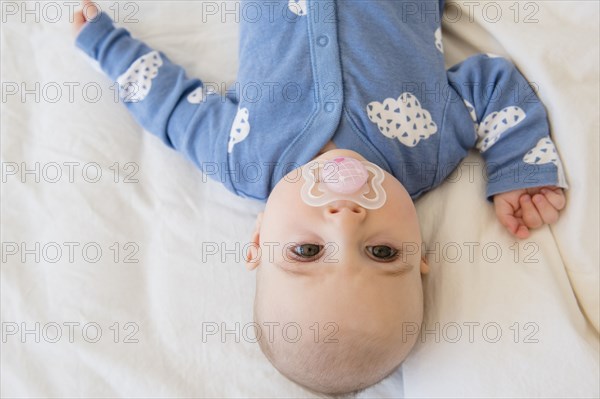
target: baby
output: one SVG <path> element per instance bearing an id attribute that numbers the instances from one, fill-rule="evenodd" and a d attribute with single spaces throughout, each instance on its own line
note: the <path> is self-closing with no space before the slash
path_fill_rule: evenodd
<path id="1" fill-rule="evenodd" d="M 423 315 L 422 275 L 429 270 L 421 251 L 421 235 L 413 200 L 442 183 L 473 147 L 482 153 L 488 176 L 486 198 L 493 203 L 498 220 L 516 238 L 527 238 L 531 229 L 555 222 L 565 204 L 563 189 L 567 187 L 558 154 L 550 138 L 546 111 L 522 75 L 505 59 L 490 54 L 473 56 L 446 71 L 440 25 L 444 1 L 379 1 L 287 0 L 250 3 L 240 26 L 240 64 L 236 89 L 219 95 L 198 79 L 191 79 L 165 55 L 132 38 L 126 30 L 114 26 L 110 18 L 89 0 L 75 16 L 76 45 L 99 63 L 108 76 L 119 83 L 121 99 L 139 123 L 237 195 L 266 201 L 265 211 L 258 216 L 246 265 L 257 273 L 254 319 L 260 326 L 294 324 L 300 333 L 280 340 L 263 331 L 259 343 L 264 354 L 283 375 L 313 391 L 337 395 L 359 390 L 382 380 L 404 360 L 415 343 Z M 271 88 L 268 95 L 257 93 L 256 86 Z"/>

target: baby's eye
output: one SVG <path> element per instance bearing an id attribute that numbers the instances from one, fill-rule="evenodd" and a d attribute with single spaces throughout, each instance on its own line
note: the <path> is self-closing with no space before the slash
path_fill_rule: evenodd
<path id="1" fill-rule="evenodd" d="M 291 247 L 290 250 L 294 256 L 300 259 L 298 260 L 305 260 L 311 258 L 313 258 L 318 255 L 321 251 L 323 247 L 322 245 L 314 244 L 302 244 Z"/>
<path id="2" fill-rule="evenodd" d="M 367 246 L 366 248 L 368 253 L 374 260 L 381 261 L 391 261 L 397 258 L 399 251 L 386 245 L 379 245 L 375 246 Z"/>

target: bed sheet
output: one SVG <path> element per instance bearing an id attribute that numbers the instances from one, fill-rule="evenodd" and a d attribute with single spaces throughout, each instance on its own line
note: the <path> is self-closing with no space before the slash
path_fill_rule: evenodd
<path id="1" fill-rule="evenodd" d="M 2 113 L 1 124 L 2 189 L 1 350 L 1 397 L 310 397 L 314 396 L 282 377 L 261 354 L 253 334 L 252 315 L 254 276 L 243 267 L 242 253 L 262 204 L 234 196 L 204 176 L 179 155 L 139 128 L 115 97 L 115 87 L 74 47 L 68 19 L 69 2 L 2 2 L 1 45 Z M 388 378 L 357 397 L 599 397 L 598 320 L 598 202 L 598 47 L 599 3 L 580 1 L 498 2 L 448 2 L 442 29 L 448 67 L 475 52 L 489 52 L 509 57 L 535 86 L 549 113 L 552 133 L 563 160 L 569 184 L 567 208 L 556 225 L 539 229 L 527 241 L 515 241 L 495 220 L 492 208 L 483 197 L 485 183 L 480 156 L 471 152 L 450 180 L 418 201 L 417 206 L 432 272 L 425 279 L 426 310 L 423 334 L 409 359 Z M 238 63 L 236 11 L 236 2 L 99 2 L 121 25 L 186 68 L 189 74 L 218 85 L 223 89 L 234 81 Z"/>

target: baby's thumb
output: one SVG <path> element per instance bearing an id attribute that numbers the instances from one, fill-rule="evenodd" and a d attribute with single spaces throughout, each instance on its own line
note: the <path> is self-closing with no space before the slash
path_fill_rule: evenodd
<path id="1" fill-rule="evenodd" d="M 79 12 L 75 12 L 73 17 L 75 26 L 80 26 L 86 22 L 85 18 L 82 11 L 77 11 Z"/>
<path id="2" fill-rule="evenodd" d="M 511 204 L 505 201 L 494 201 L 496 216 L 499 222 L 514 236 L 521 239 L 526 238 L 529 234 L 527 227 L 520 223 L 518 219 L 514 214 L 515 212 Z"/>
<path id="3" fill-rule="evenodd" d="M 74 35 L 77 36 L 79 33 L 81 29 L 86 22 L 82 12 L 81 10 L 74 13 L 73 17 L 72 30 Z"/>

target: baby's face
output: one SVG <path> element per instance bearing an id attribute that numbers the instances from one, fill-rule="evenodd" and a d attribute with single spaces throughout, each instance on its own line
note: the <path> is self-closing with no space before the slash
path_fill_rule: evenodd
<path id="1" fill-rule="evenodd" d="M 312 206 L 305 203 L 300 195 L 304 180 L 296 170 L 278 183 L 269 198 L 263 214 L 259 216 L 253 240 L 260 248 L 260 254 L 255 249 L 248 265 L 249 269 L 257 268 L 257 290 L 255 302 L 255 319 L 266 334 L 265 323 L 279 323 L 280 328 L 291 322 L 296 327 L 287 330 L 288 337 L 275 333 L 272 344 L 280 352 L 296 352 L 299 348 L 312 343 L 344 346 L 344 339 L 348 345 L 360 336 L 382 345 L 381 364 L 389 372 L 408 354 L 416 339 L 416 331 L 421 324 L 423 307 L 421 273 L 428 270 L 421 257 L 421 237 L 415 208 L 409 195 L 399 181 L 386 172 L 382 185 L 386 195 L 386 202 L 379 209 L 366 209 L 352 201 L 340 200 L 321 206 Z M 352 151 L 335 149 L 319 156 L 316 160 L 329 160 L 341 156 L 364 160 L 362 156 Z M 267 355 L 277 368 L 289 377 L 286 367 Z M 293 342 L 296 329 L 302 334 L 298 342 Z M 329 347 L 335 354 L 337 348 Z"/>

